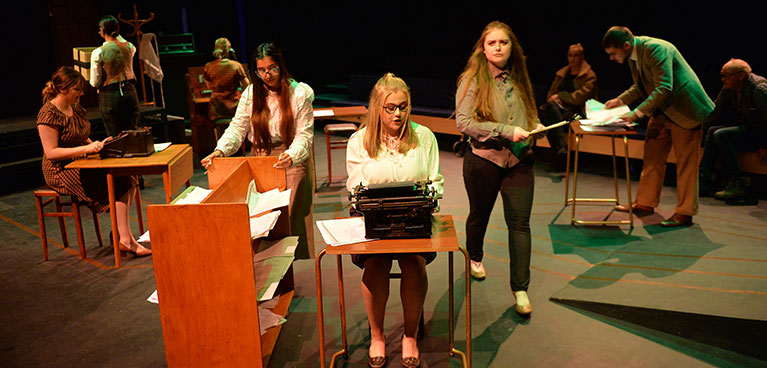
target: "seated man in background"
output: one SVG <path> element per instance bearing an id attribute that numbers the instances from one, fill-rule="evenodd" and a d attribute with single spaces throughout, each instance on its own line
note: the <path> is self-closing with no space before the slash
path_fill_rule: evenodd
<path id="1" fill-rule="evenodd" d="M 584 115 L 585 102 L 589 99 L 596 98 L 597 92 L 597 77 L 589 65 L 584 59 L 584 50 L 581 44 L 570 45 L 567 55 L 568 65 L 555 72 L 555 78 L 547 94 L 547 103 L 541 106 L 541 124 L 548 126 L 566 119 L 570 119 L 576 114 Z M 548 131 L 547 138 L 555 155 L 555 160 L 549 171 L 563 171 L 567 147 L 565 136 L 567 126 L 562 126 Z"/>
<path id="2" fill-rule="evenodd" d="M 767 79 L 752 73 L 749 64 L 739 59 L 731 59 L 722 67 L 721 74 L 722 88 L 715 101 L 715 108 L 709 117 L 703 123 L 704 140 L 703 138 L 704 151 L 700 166 L 699 174 L 700 196 L 712 196 L 722 200 L 739 198 L 747 195 L 747 188 L 741 177 L 737 156 L 737 152 L 754 152 L 765 145 L 767 134 Z M 717 159 L 721 160 L 729 182 L 723 190 L 714 193 L 712 172 Z"/>

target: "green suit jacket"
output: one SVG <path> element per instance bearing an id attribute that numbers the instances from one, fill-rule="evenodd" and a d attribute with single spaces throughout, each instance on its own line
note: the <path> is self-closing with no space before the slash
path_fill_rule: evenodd
<path id="1" fill-rule="evenodd" d="M 619 99 L 627 105 L 639 99 L 644 98 L 637 108 L 646 116 L 650 116 L 661 111 L 678 125 L 686 129 L 696 128 L 713 110 L 714 104 L 705 91 L 697 76 L 674 45 L 664 40 L 645 36 L 636 36 L 634 45 L 637 55 L 637 67 L 630 58 L 626 60 L 630 67 L 634 83 L 631 87 L 620 95 Z"/>

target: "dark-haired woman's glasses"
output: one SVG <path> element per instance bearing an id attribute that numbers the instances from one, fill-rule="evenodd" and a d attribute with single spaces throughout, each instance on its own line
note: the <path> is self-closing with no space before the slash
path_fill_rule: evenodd
<path id="1" fill-rule="evenodd" d="M 260 68 L 256 70 L 256 71 L 259 76 L 259 77 L 263 78 L 267 73 L 273 75 L 277 73 L 280 69 L 280 67 L 278 66 L 272 66 L 271 68 L 265 69 Z"/>
<path id="2" fill-rule="evenodd" d="M 384 110 L 385 111 L 390 114 L 394 114 L 398 108 L 400 112 L 406 112 L 408 105 L 404 103 L 400 105 L 390 104 L 388 104 L 383 106 Z"/>

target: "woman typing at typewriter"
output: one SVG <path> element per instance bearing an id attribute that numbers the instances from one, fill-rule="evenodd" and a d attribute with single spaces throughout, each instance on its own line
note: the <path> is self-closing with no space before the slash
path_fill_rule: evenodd
<path id="1" fill-rule="evenodd" d="M 71 67 L 60 67 L 46 84 L 42 92 L 44 103 L 38 114 L 37 127 L 44 151 L 43 164 L 43 172 L 46 183 L 59 194 L 75 196 L 80 200 L 86 202 L 93 212 L 100 213 L 109 209 L 108 190 L 104 172 L 99 170 L 90 170 L 68 169 L 64 167 L 73 160 L 100 151 L 104 145 L 104 141 L 93 141 L 89 138 L 91 125 L 85 116 L 86 111 L 78 104 L 87 81 Z M 135 179 L 131 177 L 116 177 L 114 181 L 116 197 L 116 211 L 120 249 L 138 256 L 150 255 L 152 251 L 140 245 L 133 236 L 130 227 L 128 212 L 136 187 Z"/>
<path id="2" fill-rule="evenodd" d="M 516 311 L 524 316 L 532 311 L 527 293 L 530 277 L 531 241 L 529 221 L 533 200 L 534 172 L 529 133 L 534 127 L 541 127 L 538 119 L 522 48 L 508 25 L 495 21 L 486 26 L 476 44 L 464 70 L 459 78 L 456 96 L 456 123 L 459 130 L 470 137 L 471 147 L 465 154 L 463 166 L 463 175 L 470 206 L 466 224 L 466 246 L 471 258 L 471 276 L 477 279 L 485 279 L 485 270 L 483 264 L 483 241 L 493 207 L 499 192 L 503 200 L 504 217 L 508 228 L 508 245 L 510 264 L 510 285 L 516 300 Z"/>
<path id="3" fill-rule="evenodd" d="M 409 120 L 411 108 L 409 88 L 402 79 L 388 73 L 378 80 L 370 95 L 368 119 L 364 126 L 350 138 L 347 147 L 347 190 L 352 192 L 357 185 L 379 184 L 395 182 L 432 180 L 431 185 L 438 194 L 442 194 L 444 181 L 439 170 L 439 152 L 435 136 L 430 130 Z M 389 290 L 389 276 L 393 258 L 397 258 L 403 279 L 400 288 L 404 318 L 404 333 L 402 339 L 402 361 L 404 367 L 416 367 L 420 365 L 420 358 L 416 340 L 416 334 L 428 285 L 425 265 L 435 259 L 436 253 L 407 253 L 392 255 L 353 255 L 353 262 L 363 269 L 362 291 L 371 330 L 371 344 L 369 348 L 368 363 L 371 367 L 383 367 L 387 362 L 383 325 Z"/>
<path id="4" fill-rule="evenodd" d="M 314 98 L 313 90 L 306 84 L 295 81 L 288 72 L 281 51 L 272 43 L 265 43 L 258 46 L 252 57 L 256 72 L 251 84 L 243 91 L 235 114 L 226 130 L 219 140 L 215 151 L 200 161 L 203 167 L 208 168 L 216 157 L 233 155 L 248 138 L 253 143 L 253 155 L 264 156 L 279 156 L 275 168 L 285 168 L 287 172 L 287 187 L 291 190 L 290 207 L 291 227 L 293 234 L 299 236 L 299 245 L 296 252 L 297 258 L 311 258 L 314 254 L 312 209 L 313 187 L 313 170 L 310 157 L 313 138 L 313 113 L 312 102 Z"/>
<path id="5" fill-rule="evenodd" d="M 135 85 L 136 79 L 133 69 L 133 58 L 136 52 L 134 45 L 123 38 L 120 33 L 118 20 L 110 15 L 106 15 L 99 22 L 99 34 L 105 41 L 102 46 L 94 50 L 91 55 L 91 69 L 90 84 L 94 87 L 99 89 L 99 108 L 108 135 L 117 136 L 121 131 L 137 129 L 139 121 L 139 104 Z"/>

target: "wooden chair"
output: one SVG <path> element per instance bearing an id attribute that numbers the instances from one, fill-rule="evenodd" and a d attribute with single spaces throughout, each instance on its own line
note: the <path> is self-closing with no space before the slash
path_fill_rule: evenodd
<path id="1" fill-rule="evenodd" d="M 328 177 L 327 184 L 329 187 L 332 182 L 332 163 L 331 150 L 336 149 L 345 149 L 347 145 L 348 139 L 334 141 L 330 139 L 331 134 L 353 134 L 357 129 L 357 125 L 350 123 L 331 123 L 324 126 L 324 133 L 325 133 L 328 168 Z"/>
<path id="2" fill-rule="evenodd" d="M 61 201 L 62 195 L 46 186 L 34 191 L 35 198 L 40 229 L 44 260 L 48 261 L 48 249 L 47 234 L 44 221 L 45 217 L 56 217 L 58 220 L 64 246 L 69 248 L 67 228 L 64 217 L 73 217 L 75 225 L 80 255 L 81 259 L 87 259 L 85 248 L 81 217 L 79 208 L 83 203 L 75 196 L 70 196 L 69 201 Z M 135 198 L 140 233 L 144 233 L 144 229 L 141 211 L 141 205 L 140 192 L 137 188 Z M 91 211 L 96 234 L 99 244 L 99 248 L 103 246 L 101 231 L 97 213 Z M 55 203 L 56 212 L 45 212 L 45 207 L 51 203 Z M 71 212 L 62 211 L 65 206 L 71 207 Z"/>
<path id="3" fill-rule="evenodd" d="M 73 217 L 76 229 L 77 238 L 81 260 L 86 258 L 80 211 L 79 210 L 81 203 L 76 196 L 70 196 L 70 201 L 62 201 L 60 194 L 49 187 L 44 187 L 34 191 L 40 230 L 44 260 L 48 261 L 48 249 L 47 234 L 44 221 L 45 217 L 54 217 L 58 218 L 59 225 L 63 243 L 65 247 L 69 246 L 66 226 L 65 217 Z M 103 245 L 97 213 L 92 212 L 95 229 L 100 247 Z M 55 203 L 56 211 L 45 213 L 45 206 L 51 203 Z M 71 206 L 71 211 L 67 212 L 63 211 L 63 206 Z"/>

